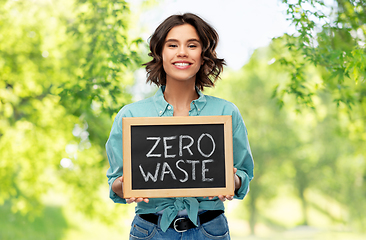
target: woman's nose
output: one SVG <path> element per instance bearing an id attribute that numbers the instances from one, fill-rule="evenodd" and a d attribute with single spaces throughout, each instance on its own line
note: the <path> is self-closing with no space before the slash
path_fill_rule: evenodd
<path id="1" fill-rule="evenodd" d="M 177 56 L 181 57 L 185 57 L 189 54 L 187 52 L 187 48 L 183 46 L 182 46 L 178 48 Z"/>

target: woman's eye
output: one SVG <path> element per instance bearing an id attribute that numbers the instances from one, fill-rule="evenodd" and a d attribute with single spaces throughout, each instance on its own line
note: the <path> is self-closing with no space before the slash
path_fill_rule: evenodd
<path id="1" fill-rule="evenodd" d="M 194 45 L 190 45 L 187 47 L 192 48 L 196 48 L 198 46 Z"/>
<path id="2" fill-rule="evenodd" d="M 177 45 L 175 44 L 169 44 L 168 47 L 171 48 L 177 47 Z"/>

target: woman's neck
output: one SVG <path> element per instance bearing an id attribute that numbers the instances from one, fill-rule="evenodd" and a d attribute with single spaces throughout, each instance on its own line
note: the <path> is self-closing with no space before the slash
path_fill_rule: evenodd
<path id="1" fill-rule="evenodd" d="M 164 93 L 164 97 L 167 102 L 173 106 L 174 111 L 173 115 L 176 116 L 187 116 L 189 115 L 190 105 L 191 102 L 199 97 L 197 91 L 196 93 L 194 82 L 192 83 L 194 84 L 187 82 L 169 82 L 167 81 L 166 87 Z"/>

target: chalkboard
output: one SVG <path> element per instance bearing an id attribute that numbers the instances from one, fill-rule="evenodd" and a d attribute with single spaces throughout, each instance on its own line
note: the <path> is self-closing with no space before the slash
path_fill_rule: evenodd
<path id="1" fill-rule="evenodd" d="M 123 172 L 124 178 L 123 189 L 125 198 L 136 197 L 177 197 L 234 195 L 234 187 L 232 141 L 232 125 L 231 116 L 193 116 L 191 117 L 160 117 L 122 118 L 123 144 Z"/>

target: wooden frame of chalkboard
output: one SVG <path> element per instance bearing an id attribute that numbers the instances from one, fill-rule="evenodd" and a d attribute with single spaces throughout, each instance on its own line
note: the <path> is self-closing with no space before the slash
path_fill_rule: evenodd
<path id="1" fill-rule="evenodd" d="M 229 195 L 234 195 L 233 153 L 232 138 L 232 116 L 204 116 L 170 117 L 135 117 L 122 119 L 123 143 L 123 173 L 124 177 L 123 192 L 125 198 L 138 197 L 156 198 L 161 197 L 191 197 Z"/>

